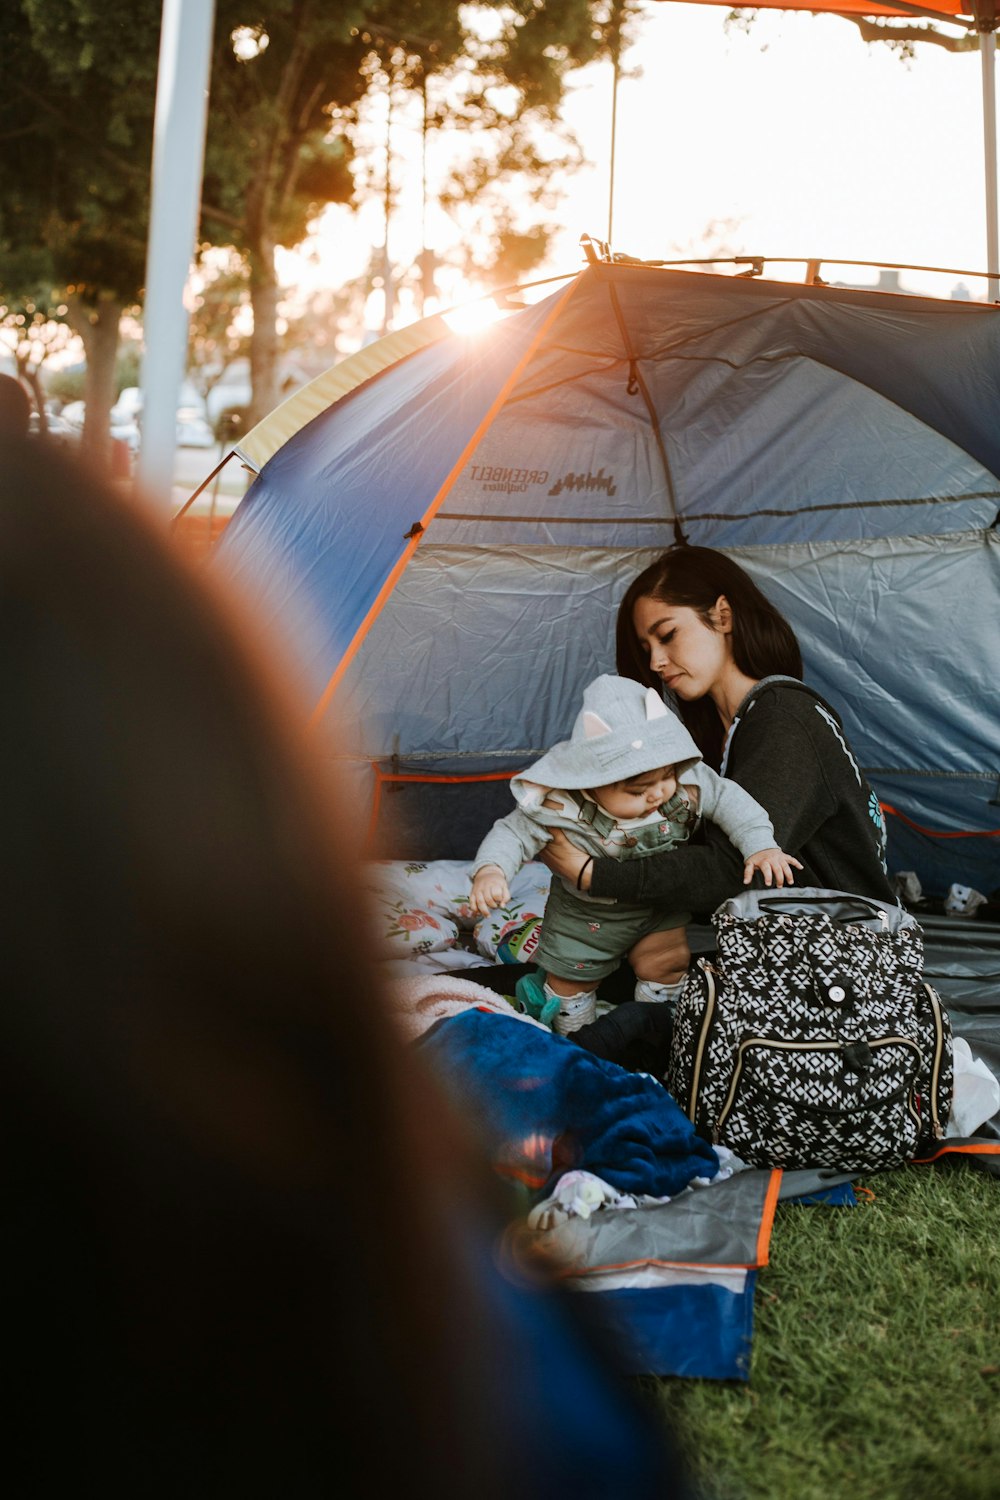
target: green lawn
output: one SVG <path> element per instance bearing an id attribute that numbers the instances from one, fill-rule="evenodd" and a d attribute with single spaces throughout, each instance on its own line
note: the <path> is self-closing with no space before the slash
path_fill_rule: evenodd
<path id="1" fill-rule="evenodd" d="M 778 1205 L 768 1266 L 758 1276 L 751 1376 L 749 1384 L 643 1377 L 636 1384 L 663 1411 L 690 1463 L 704 1500 L 986 1500 L 1000 1498 L 1000 1180 L 967 1168 L 909 1168 L 858 1180 L 875 1195 L 854 1209 Z"/>

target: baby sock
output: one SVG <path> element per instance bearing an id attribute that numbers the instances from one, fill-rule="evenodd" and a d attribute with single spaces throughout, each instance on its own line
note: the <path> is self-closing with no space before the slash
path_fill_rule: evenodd
<path id="1" fill-rule="evenodd" d="M 672 984 L 666 985 L 648 980 L 641 980 L 637 981 L 634 992 L 635 1000 L 645 1002 L 666 1003 L 673 1011 L 684 988 L 686 980 L 686 976 Z"/>
<path id="2" fill-rule="evenodd" d="M 553 1028 L 559 1035 L 566 1035 L 594 1022 L 596 1018 L 596 991 L 582 991 L 572 996 L 559 996 L 559 1009 L 554 1019 Z M 555 993 L 546 982 L 545 988 L 547 995 L 555 996 Z"/>
<path id="3" fill-rule="evenodd" d="M 527 975 L 518 981 L 516 987 L 516 998 L 525 1012 L 553 1028 L 557 1033 L 564 1035 L 596 1020 L 596 992 L 582 991 L 570 997 L 561 996 L 537 975 Z"/>

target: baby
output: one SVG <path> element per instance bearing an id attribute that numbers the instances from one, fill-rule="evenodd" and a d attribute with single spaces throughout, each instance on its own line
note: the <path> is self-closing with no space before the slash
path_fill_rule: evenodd
<path id="1" fill-rule="evenodd" d="M 706 767 L 684 723 L 668 709 L 657 691 L 621 677 L 604 674 L 588 685 L 571 735 L 511 781 L 518 809 L 497 821 L 480 846 L 474 861 L 471 906 L 481 915 L 510 902 L 509 883 L 523 863 L 533 859 L 550 839 L 549 828 L 561 828 L 592 857 L 641 858 L 684 844 L 702 816 L 718 824 L 745 859 L 745 883 L 759 870 L 767 883 L 793 884 L 792 867 L 803 867 L 776 847 L 773 827 L 764 809 L 739 786 Z M 665 911 L 591 895 L 554 876 L 546 904 L 536 958 L 545 978 L 525 977 L 515 989 L 523 1008 L 564 1035 L 595 1019 L 597 986 L 627 955 L 637 976 L 636 999 L 674 1002 L 691 958 L 684 929 L 691 913 Z"/>

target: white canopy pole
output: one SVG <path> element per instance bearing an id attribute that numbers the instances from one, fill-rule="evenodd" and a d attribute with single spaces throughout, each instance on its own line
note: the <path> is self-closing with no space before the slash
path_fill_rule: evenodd
<path id="1" fill-rule="evenodd" d="M 195 244 L 201 192 L 214 10 L 214 0 L 164 0 L 154 121 L 151 206 L 147 254 L 142 379 L 143 400 L 138 478 L 141 489 L 167 511 L 170 507 L 176 446 L 176 411 L 186 365 L 188 322 L 183 296 Z"/>
<path id="2" fill-rule="evenodd" d="M 991 302 L 1000 302 L 1000 238 L 998 234 L 996 105 L 995 76 L 996 39 L 993 31 L 979 30 L 979 35 L 982 75 L 986 220 L 987 245 L 988 297 Z"/>
<path id="3" fill-rule="evenodd" d="M 616 148 L 618 96 L 621 66 L 622 33 L 624 17 L 624 5 L 621 0 L 613 0 L 610 19 L 610 41 L 613 76 L 610 132 L 609 194 L 608 201 L 607 230 L 607 243 L 610 252 L 612 247 L 615 186 Z"/>
<path id="4" fill-rule="evenodd" d="M 610 249 L 613 241 L 613 219 L 615 184 L 615 171 L 618 95 L 620 71 L 620 62 L 618 46 L 616 42 L 613 60 L 613 81 L 610 138 L 609 189 L 607 222 L 607 242 Z"/>

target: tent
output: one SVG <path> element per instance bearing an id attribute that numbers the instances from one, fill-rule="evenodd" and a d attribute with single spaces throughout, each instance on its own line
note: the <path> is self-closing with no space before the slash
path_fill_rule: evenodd
<path id="1" fill-rule="evenodd" d="M 677 538 L 725 548 L 752 572 L 800 633 L 809 680 L 843 709 L 848 731 L 881 796 L 902 814 L 891 819 L 893 868 L 917 869 L 928 890 L 962 876 L 988 892 L 998 883 L 997 813 L 1000 557 L 1000 433 L 994 420 L 1000 375 L 1000 321 L 989 307 L 601 261 L 474 339 L 452 334 L 438 317 L 377 342 L 294 396 L 241 442 L 239 456 L 259 473 L 218 544 L 217 561 L 250 597 L 261 627 L 282 640 L 289 664 L 374 836 L 373 853 L 392 859 L 393 879 L 434 888 L 421 899 L 433 931 L 468 898 L 449 860 L 468 861 L 492 817 L 510 807 L 509 774 L 569 730 L 584 682 L 612 667 L 616 605 L 633 574 Z M 608 1210 L 533 1231 L 609 1327 L 630 1372 L 748 1380 L 756 1277 L 765 1265 L 777 1197 L 839 1205 L 855 1201 L 849 1179 L 752 1169 L 668 1202 Z M 1000 1077 L 994 977 L 998 927 L 965 923 L 972 946 L 935 934 L 926 972 L 956 1004 L 952 1025 Z M 524 1022 L 485 1017 L 475 1003 L 432 1030 L 429 1059 L 478 1123 L 476 1079 L 490 1099 L 520 1096 L 514 1061 L 482 1047 L 517 1040 Z M 971 1139 L 942 1142 L 941 1151 L 1000 1172 L 999 1120 Z M 532 1060 L 527 1076 L 537 1108 L 541 1070 Z M 572 1042 L 550 1038 L 553 1065 Z M 567 1125 L 558 1099 L 546 1118 Z"/>
<path id="2" fill-rule="evenodd" d="M 1000 633 L 1000 424 L 1000 322 L 992 306 L 640 265 L 613 259 L 589 265 L 557 290 L 472 338 L 449 333 L 439 318 L 407 335 L 409 352 L 370 350 L 360 383 L 348 370 L 330 399 L 307 387 L 298 409 L 276 412 L 285 428 L 222 537 L 217 561 L 253 598 L 258 619 L 283 643 L 319 726 L 333 725 L 331 745 L 386 858 L 469 858 L 492 818 L 509 807 L 508 776 L 569 730 L 584 682 L 612 668 L 615 606 L 633 575 L 676 539 L 725 549 L 746 566 L 799 633 L 809 682 L 841 709 L 850 740 L 890 815 L 890 870 L 915 870 L 931 894 L 958 880 L 988 893 L 1000 884 Z"/>

